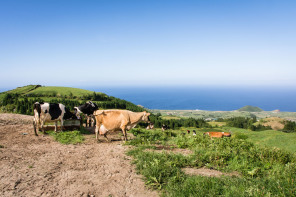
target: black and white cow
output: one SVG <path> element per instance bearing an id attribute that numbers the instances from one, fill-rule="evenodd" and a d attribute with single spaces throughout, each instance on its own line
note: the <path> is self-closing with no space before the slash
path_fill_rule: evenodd
<path id="1" fill-rule="evenodd" d="M 167 125 L 163 124 L 162 127 L 162 131 L 164 131 L 168 129 L 169 129 L 171 128 Z"/>
<path id="2" fill-rule="evenodd" d="M 80 106 L 76 107 L 74 107 L 74 112 L 77 117 L 80 118 L 80 114 L 82 113 L 86 115 L 87 121 L 86 126 L 90 125 L 93 126 L 94 126 L 95 119 L 94 114 L 93 116 L 94 111 L 98 110 L 98 106 L 94 103 L 92 101 L 88 101 L 88 102 Z"/>
<path id="3" fill-rule="evenodd" d="M 37 126 L 38 132 L 41 124 L 41 129 L 44 133 L 44 129 L 43 127 L 45 122 L 55 122 L 55 133 L 57 130 L 57 121 L 61 121 L 61 130 L 63 130 L 63 128 L 64 120 L 73 119 L 77 119 L 77 117 L 66 108 L 64 104 L 50 103 L 36 102 L 34 105 L 34 131 L 36 136 L 38 136 L 36 129 Z"/>

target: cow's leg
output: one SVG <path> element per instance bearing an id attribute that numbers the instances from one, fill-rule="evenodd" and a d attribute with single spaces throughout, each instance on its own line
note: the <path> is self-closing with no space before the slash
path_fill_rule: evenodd
<path id="1" fill-rule="evenodd" d="M 98 140 L 98 134 L 100 126 L 101 125 L 96 125 L 95 131 L 96 137 L 97 142 Z"/>
<path id="2" fill-rule="evenodd" d="M 55 132 L 57 132 L 57 121 L 55 121 Z"/>
<path id="3" fill-rule="evenodd" d="M 107 133 L 105 133 L 104 136 L 108 143 L 109 142 L 111 141 L 107 138 Z"/>
<path id="4" fill-rule="evenodd" d="M 91 126 L 92 128 L 95 124 L 95 119 L 92 115 L 91 117 Z"/>
<path id="5" fill-rule="evenodd" d="M 80 118 L 80 129 L 82 129 L 83 125 L 83 120 L 84 119 Z"/>
<path id="6" fill-rule="evenodd" d="M 124 136 L 124 140 L 127 141 L 127 135 L 125 126 L 122 126 L 121 128 Z"/>
<path id="7" fill-rule="evenodd" d="M 90 121 L 90 116 L 86 116 L 86 121 L 87 119 L 86 123 L 86 127 L 90 127 L 91 122 Z"/>
<path id="8" fill-rule="evenodd" d="M 33 123 L 34 131 L 35 135 L 38 136 L 36 129 L 36 120 L 34 119 Z"/>
<path id="9" fill-rule="evenodd" d="M 61 131 L 65 130 L 64 129 L 64 125 L 63 127 L 64 123 L 64 120 L 62 118 L 60 122 L 61 126 Z"/>
<path id="10" fill-rule="evenodd" d="M 44 129 L 44 121 L 42 119 L 41 124 L 41 131 L 44 132 L 45 135 L 46 133 Z"/>

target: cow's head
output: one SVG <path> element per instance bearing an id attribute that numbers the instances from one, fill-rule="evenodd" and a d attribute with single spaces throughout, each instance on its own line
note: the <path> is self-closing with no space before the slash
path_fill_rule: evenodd
<path id="1" fill-rule="evenodd" d="M 74 120 L 78 119 L 78 118 L 75 113 L 69 112 L 71 111 L 67 108 L 65 108 L 65 112 L 64 117 L 65 120 L 73 119 Z"/>
<path id="2" fill-rule="evenodd" d="M 87 104 L 90 105 L 93 111 L 97 110 L 98 108 L 97 104 L 92 102 L 93 101 L 88 101 Z"/>
<path id="3" fill-rule="evenodd" d="M 149 123 L 150 123 L 149 117 L 150 113 L 147 113 L 145 110 L 144 113 L 142 117 L 142 121 Z"/>
<path id="4" fill-rule="evenodd" d="M 81 115 L 80 114 L 82 113 L 79 109 L 78 107 L 74 107 L 74 114 L 76 117 L 76 119 L 81 119 Z"/>

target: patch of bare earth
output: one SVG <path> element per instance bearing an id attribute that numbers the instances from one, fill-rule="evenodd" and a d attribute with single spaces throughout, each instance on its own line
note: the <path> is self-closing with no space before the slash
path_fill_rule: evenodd
<path id="1" fill-rule="evenodd" d="M 269 126 L 274 130 L 282 130 L 284 128 L 285 124 L 284 125 L 285 120 L 281 118 L 275 117 L 270 117 L 272 118 L 267 118 L 263 119 L 261 124 L 264 126 Z"/>
<path id="2" fill-rule="evenodd" d="M 155 145 L 155 148 L 157 149 L 147 149 L 146 151 L 154 152 L 163 153 L 163 152 L 167 153 L 171 153 L 178 154 L 178 153 L 184 155 L 188 155 L 193 154 L 193 151 L 186 149 L 177 148 L 174 146 L 169 146 Z"/>
<path id="3" fill-rule="evenodd" d="M 34 136 L 32 123 L 33 117 L 14 114 L 0 114 L 0 144 L 5 148 L 0 148 L 0 196 L 69 196 L 136 196 L 150 196 L 148 197 L 158 196 L 158 193 L 147 189 L 140 175 L 136 175 L 135 168 L 130 163 L 130 158 L 124 154 L 128 147 L 123 146 L 123 142 L 118 140 L 107 143 L 96 143 L 92 135 L 87 136 L 86 144 L 74 145 L 63 145 L 54 141 L 49 135 L 45 135 Z"/>
<path id="4" fill-rule="evenodd" d="M 205 176 L 210 177 L 214 177 L 229 176 L 233 176 L 238 177 L 241 175 L 238 172 L 224 173 L 220 171 L 212 169 L 209 169 L 204 167 L 202 168 L 184 168 L 182 169 L 185 174 L 192 175 Z"/>

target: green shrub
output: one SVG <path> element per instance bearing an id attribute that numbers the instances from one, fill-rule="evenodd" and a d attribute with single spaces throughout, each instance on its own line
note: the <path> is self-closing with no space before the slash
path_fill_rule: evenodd
<path id="1" fill-rule="evenodd" d="M 80 131 L 73 131 L 57 132 L 58 133 L 51 131 L 53 132 L 49 132 L 50 135 L 54 137 L 55 140 L 63 144 L 75 144 L 82 143 L 84 140 L 84 138 Z"/>
<path id="2" fill-rule="evenodd" d="M 187 135 L 179 135 L 165 138 L 156 131 L 146 131 L 144 134 L 137 130 L 138 135 L 133 141 L 137 142 L 143 139 L 150 139 L 149 134 L 153 140 L 149 141 L 149 146 L 145 142 L 144 145 L 135 142 L 136 148 L 127 154 L 134 156 L 134 162 L 139 172 L 144 175 L 147 184 L 162 191 L 164 196 L 296 196 L 295 186 L 296 174 L 296 160 L 295 155 L 276 148 L 261 148 L 248 141 L 239 138 L 245 138 L 243 134 L 239 137 L 231 138 L 212 139 L 199 134 L 195 136 Z M 213 168 L 221 171 L 228 172 L 237 171 L 241 175 L 238 177 L 231 177 L 223 176 L 219 178 L 194 176 L 186 175 L 181 169 L 184 167 L 193 167 L 197 168 L 202 167 Z M 142 151 L 145 149 L 157 142 L 155 139 L 160 140 L 165 139 L 163 142 L 182 148 L 188 148 L 194 150 L 193 154 L 186 156 L 179 154 L 159 153 L 148 151 Z"/>
<path id="3" fill-rule="evenodd" d="M 242 133 L 236 133 L 234 136 L 234 138 L 239 139 L 243 139 L 244 140 L 248 138 L 248 136 Z"/>

